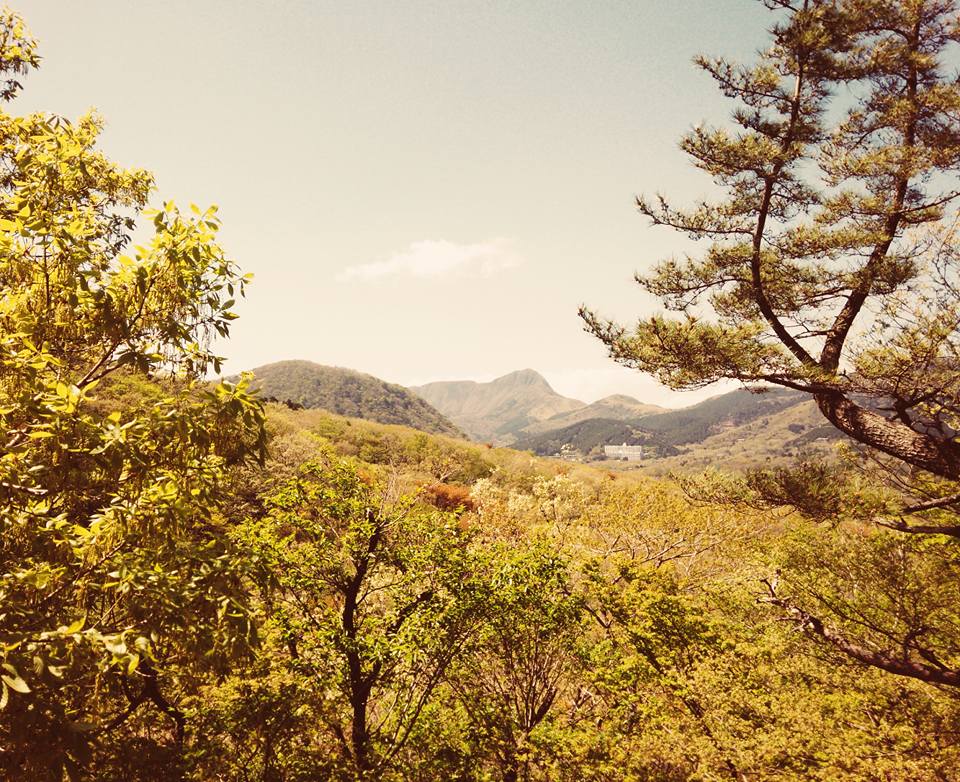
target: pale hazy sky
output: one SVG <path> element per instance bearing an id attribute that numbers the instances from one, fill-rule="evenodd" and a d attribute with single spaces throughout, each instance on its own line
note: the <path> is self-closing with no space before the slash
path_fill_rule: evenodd
<path id="1" fill-rule="evenodd" d="M 633 206 L 636 193 L 662 191 L 681 199 L 707 195 L 711 184 L 689 166 L 676 144 L 682 132 L 701 121 L 725 121 L 729 107 L 690 59 L 698 52 L 745 58 L 764 45 L 770 17 L 757 0 L 503 1 L 492 0 L 416 2 L 216 0 L 12 0 L 41 42 L 42 69 L 30 76 L 12 111 L 49 110 L 72 118 L 95 106 L 108 121 L 102 147 L 118 162 L 150 168 L 158 179 L 158 198 L 221 206 L 223 245 L 255 279 L 224 352 L 229 373 L 288 357 L 352 367 L 404 385 L 443 379 L 487 379 L 527 366 L 542 372 L 558 391 L 589 401 L 610 393 L 628 393 L 660 404 L 683 405 L 718 391 L 678 396 L 608 361 L 601 343 L 583 332 L 576 311 L 581 301 L 622 320 L 649 315 L 658 308 L 632 281 L 633 272 L 686 247 L 677 234 L 649 227 Z"/>

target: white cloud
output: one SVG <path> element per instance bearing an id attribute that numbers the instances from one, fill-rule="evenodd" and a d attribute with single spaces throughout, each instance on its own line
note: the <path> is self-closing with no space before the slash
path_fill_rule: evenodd
<path id="1" fill-rule="evenodd" d="M 340 280 L 371 281 L 391 277 L 403 276 L 419 278 L 437 278 L 447 276 L 488 276 L 517 265 L 522 261 L 509 240 L 495 239 L 473 244 L 458 244 L 445 240 L 422 240 L 411 243 L 406 249 L 384 260 L 347 267 L 336 276 Z"/>

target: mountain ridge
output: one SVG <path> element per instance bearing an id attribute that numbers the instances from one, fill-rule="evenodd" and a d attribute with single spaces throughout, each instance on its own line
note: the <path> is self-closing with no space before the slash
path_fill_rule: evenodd
<path id="1" fill-rule="evenodd" d="M 519 434 L 521 440 L 551 431 L 571 426 L 590 419 L 609 419 L 626 422 L 633 422 L 655 414 L 671 412 L 671 410 L 660 406 L 642 402 L 631 396 L 623 394 L 611 394 L 581 408 L 565 413 L 559 413 L 547 419 L 529 424 Z"/>
<path id="2" fill-rule="evenodd" d="M 324 365 L 309 361 L 293 359 L 270 363 L 251 370 L 254 376 L 252 389 L 263 397 L 270 397 L 312 409 L 323 409 L 336 414 L 388 424 L 399 424 L 430 433 L 465 438 L 465 434 L 442 414 L 419 396 L 400 385 L 389 383 L 372 375 L 348 368 Z"/>
<path id="3" fill-rule="evenodd" d="M 517 433 L 529 424 L 587 406 L 582 401 L 571 399 L 558 394 L 543 376 L 531 369 L 523 369 L 506 374 L 487 382 L 469 381 L 436 381 L 409 389 L 438 410 L 474 439 L 500 445 L 508 445 L 517 440 Z"/>
<path id="4" fill-rule="evenodd" d="M 699 450 L 740 457 L 747 448 L 769 456 L 801 447 L 804 442 L 823 441 L 816 416 L 808 412 L 799 418 L 793 413 L 778 424 L 781 412 L 793 409 L 808 398 L 800 392 L 776 388 L 760 391 L 739 388 L 683 408 L 669 409 L 643 402 L 626 394 L 610 394 L 589 404 L 559 394 L 541 374 L 529 368 L 508 373 L 489 381 L 439 381 L 406 388 L 349 368 L 327 366 L 303 360 L 284 360 L 255 368 L 253 388 L 263 396 L 338 414 L 382 423 L 406 425 L 423 431 L 525 450 L 541 455 L 587 460 L 603 458 L 605 445 L 644 445 L 646 461 L 688 465 L 702 460 Z M 770 447 L 763 440 L 767 419 L 772 425 Z M 793 433 L 784 427 L 792 423 Z"/>
<path id="5" fill-rule="evenodd" d="M 783 389 L 753 390 L 738 389 L 687 407 L 634 418 L 615 419 L 610 417 L 583 418 L 554 428 L 544 428 L 551 421 L 543 422 L 515 444 L 517 448 L 532 451 L 539 455 L 564 455 L 568 457 L 585 459 L 602 458 L 604 445 L 624 444 L 650 446 L 650 456 L 664 457 L 679 456 L 681 447 L 693 447 L 727 432 L 733 432 L 758 420 L 767 420 L 808 401 L 808 397 L 800 392 Z M 789 448 L 788 438 L 778 431 L 778 438 L 783 441 L 773 445 Z"/>

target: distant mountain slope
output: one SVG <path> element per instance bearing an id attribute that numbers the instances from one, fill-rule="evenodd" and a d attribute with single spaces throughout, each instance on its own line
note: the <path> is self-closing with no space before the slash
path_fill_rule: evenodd
<path id="1" fill-rule="evenodd" d="M 699 442 L 713 435 L 764 416 L 768 416 L 808 400 L 810 396 L 798 391 L 776 388 L 759 394 L 741 388 L 689 407 L 645 417 L 639 425 L 645 430 L 658 435 L 667 443 L 677 445 Z"/>
<path id="2" fill-rule="evenodd" d="M 564 397 L 553 390 L 544 378 L 533 370 L 527 369 L 511 373 L 486 383 L 471 381 L 442 381 L 414 387 L 410 389 L 433 406 L 476 440 L 492 442 L 499 445 L 507 445 L 516 441 L 519 432 L 532 423 L 585 407 L 583 402 Z"/>
<path id="3" fill-rule="evenodd" d="M 554 417 L 529 428 L 530 433 L 520 438 L 515 447 L 544 455 L 562 454 L 582 458 L 597 458 L 602 456 L 602 445 L 622 444 L 650 446 L 652 454 L 659 458 L 678 454 L 678 448 L 688 450 L 705 441 L 730 433 L 729 442 L 737 442 L 747 437 L 736 434 L 742 426 L 760 421 L 751 431 L 750 437 L 762 438 L 767 424 L 772 417 L 805 403 L 810 397 L 799 392 L 775 388 L 760 394 L 740 389 L 683 409 L 668 411 L 625 420 L 609 416 L 585 419 L 553 429 L 544 429 L 554 422 L 577 417 L 589 408 Z M 780 452 L 788 441 L 804 433 L 807 439 L 817 439 L 822 433 L 814 429 L 826 422 L 807 416 L 797 423 L 797 432 L 769 431 L 773 449 Z"/>
<path id="4" fill-rule="evenodd" d="M 738 470 L 784 464 L 801 455 L 829 455 L 839 441 L 846 439 L 842 433 L 827 422 L 813 401 L 809 399 L 768 415 L 763 415 L 743 424 L 710 436 L 701 441 L 680 447 L 679 453 L 668 458 L 646 461 L 640 465 L 645 472 L 656 475 L 671 472 L 694 472 L 713 467 L 729 470 Z"/>
<path id="5" fill-rule="evenodd" d="M 645 403 L 626 395 L 619 394 L 606 397 L 581 408 L 555 415 L 545 420 L 535 422 L 524 428 L 521 439 L 526 439 L 530 437 L 591 419 L 611 419 L 621 421 L 633 421 L 655 414 L 669 412 L 667 408 Z"/>
<path id="6" fill-rule="evenodd" d="M 320 365 L 309 361 L 290 360 L 269 364 L 252 370 L 255 377 L 254 387 L 260 395 L 299 404 L 306 408 L 320 408 L 336 414 L 390 424 L 400 424 L 431 433 L 462 437 L 463 433 L 431 405 L 402 386 L 391 384 L 370 375 L 343 368 Z"/>

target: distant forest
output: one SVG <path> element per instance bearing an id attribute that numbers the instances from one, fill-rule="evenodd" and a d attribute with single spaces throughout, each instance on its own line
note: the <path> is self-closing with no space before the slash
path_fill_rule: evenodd
<path id="1" fill-rule="evenodd" d="M 384 423 L 401 424 L 435 434 L 463 435 L 454 425 L 427 403 L 401 386 L 384 382 L 369 375 L 342 368 L 325 367 L 304 361 L 282 361 L 253 370 L 252 391 L 263 396 L 300 405 L 306 408 L 321 408 L 341 415 L 363 418 Z"/>

